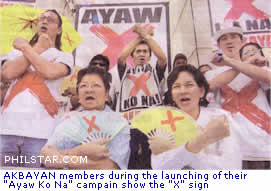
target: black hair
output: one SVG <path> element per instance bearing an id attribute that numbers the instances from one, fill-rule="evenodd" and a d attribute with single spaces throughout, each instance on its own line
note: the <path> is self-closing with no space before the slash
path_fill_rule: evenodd
<path id="1" fill-rule="evenodd" d="M 187 57 L 183 54 L 182 53 L 178 53 L 178 55 L 177 53 L 174 59 L 173 66 L 174 69 L 176 60 L 180 59 L 184 59 L 186 62 L 185 64 L 187 64 Z"/>
<path id="2" fill-rule="evenodd" d="M 251 45 L 256 47 L 256 48 L 260 50 L 261 57 L 262 55 L 264 58 L 263 50 L 262 52 L 262 48 L 258 43 L 250 42 L 248 43 L 247 43 L 241 47 L 240 51 L 239 49 L 240 58 L 242 59 L 243 49 L 247 46 Z"/>
<path id="3" fill-rule="evenodd" d="M 62 30 L 60 34 L 57 34 L 55 42 L 55 47 L 59 50 L 61 50 L 61 42 Z M 47 10 L 44 12 L 52 12 L 56 14 L 58 18 L 59 21 L 58 26 L 59 27 L 61 28 L 62 26 L 62 19 L 58 12 L 54 9 L 50 9 L 52 10 Z M 32 38 L 29 43 L 30 43 L 31 46 L 35 45 L 37 43 L 39 36 L 37 32 Z"/>
<path id="4" fill-rule="evenodd" d="M 190 73 L 193 77 L 198 86 L 198 87 L 202 88 L 203 87 L 205 91 L 204 95 L 199 101 L 199 105 L 202 106 L 206 106 L 208 105 L 208 101 L 206 100 L 206 96 L 209 90 L 209 85 L 203 74 L 196 68 L 192 65 L 188 64 L 184 65 L 182 65 L 175 67 L 173 71 L 169 74 L 167 81 L 168 89 L 167 96 L 166 100 L 168 100 L 169 104 L 174 106 L 175 104 L 172 98 L 172 87 L 181 72 L 186 72 Z"/>
<path id="5" fill-rule="evenodd" d="M 152 52 L 150 47 L 147 43 L 147 42 L 143 40 L 139 42 L 136 47 L 141 44 L 144 44 L 148 46 L 150 56 L 152 56 Z M 131 57 L 133 57 L 134 52 L 136 48 L 131 52 Z"/>
<path id="6" fill-rule="evenodd" d="M 77 85 L 76 90 L 78 95 L 78 87 L 84 76 L 90 74 L 95 74 L 99 76 L 102 80 L 104 84 L 105 89 L 108 93 L 109 92 L 110 86 L 111 80 L 112 82 L 112 78 L 111 74 L 106 71 L 103 70 L 103 69 L 94 66 L 90 67 L 89 67 L 82 69 L 78 72 L 77 79 Z"/>
<path id="7" fill-rule="evenodd" d="M 99 55 L 95 55 L 91 60 L 89 63 L 88 67 L 92 67 L 94 62 L 97 60 L 102 61 L 106 64 L 106 71 L 110 70 L 109 69 L 110 63 L 108 57 L 101 54 L 97 54 Z"/>

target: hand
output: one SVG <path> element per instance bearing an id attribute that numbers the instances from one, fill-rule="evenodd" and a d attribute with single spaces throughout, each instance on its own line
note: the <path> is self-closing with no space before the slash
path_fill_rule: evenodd
<path id="1" fill-rule="evenodd" d="M 48 34 L 43 33 L 41 34 L 40 35 L 38 39 L 38 42 L 33 46 L 38 49 L 38 51 L 42 52 L 52 47 L 53 47 L 53 43 L 49 36 L 48 35 Z"/>
<path id="2" fill-rule="evenodd" d="M 148 136 L 148 142 L 150 146 L 150 148 L 153 154 L 156 155 L 167 151 L 173 149 L 177 147 L 175 140 L 175 139 L 172 134 L 171 134 L 166 130 L 159 130 L 161 131 L 155 130 L 157 131 L 152 131 Z"/>
<path id="3" fill-rule="evenodd" d="M 147 35 L 154 36 L 154 30 L 152 26 L 147 26 L 146 31 Z"/>
<path id="4" fill-rule="evenodd" d="M 82 156 L 86 156 L 86 155 L 92 160 L 97 160 L 104 159 L 109 157 L 109 151 L 107 147 L 106 146 L 109 142 L 109 140 L 107 139 L 103 139 L 93 142 L 91 142 L 78 146 L 79 155 Z"/>
<path id="5" fill-rule="evenodd" d="M 222 115 L 216 118 L 217 119 L 212 120 L 207 124 L 207 128 L 204 129 L 203 132 L 206 137 L 207 144 L 212 144 L 216 142 L 221 140 L 230 135 L 230 132 L 229 123 L 225 115 Z"/>
<path id="6" fill-rule="evenodd" d="M 223 55 L 218 55 L 223 53 L 219 53 L 219 51 L 217 50 L 213 52 L 212 52 L 210 56 L 211 63 L 217 66 L 223 66 L 224 65 L 223 62 Z"/>
<path id="7" fill-rule="evenodd" d="M 269 63 L 268 64 L 268 59 L 260 55 L 256 54 L 257 55 L 254 55 L 248 59 L 248 62 L 251 64 L 261 67 L 263 66 L 267 66 Z"/>
<path id="8" fill-rule="evenodd" d="M 58 150 L 56 146 L 46 145 L 41 149 L 40 156 L 42 156 L 41 159 L 42 165 L 43 163 L 46 167 L 47 168 L 51 168 L 62 169 L 64 167 L 63 160 L 62 160 L 64 156 Z M 51 160 L 45 160 L 49 158 Z M 53 161 L 55 162 L 50 162 Z"/>
<path id="9" fill-rule="evenodd" d="M 22 51 L 24 51 L 22 50 L 26 47 L 31 47 L 28 41 L 22 37 L 16 37 L 14 41 L 13 42 L 13 46 L 14 48 L 19 50 Z"/>
<path id="10" fill-rule="evenodd" d="M 139 24 L 136 24 L 133 28 L 133 32 L 137 33 L 140 37 L 145 38 L 146 38 L 148 34 L 144 28 Z M 149 30 L 151 29 L 147 30 L 150 32 Z"/>
<path id="11" fill-rule="evenodd" d="M 189 152 L 198 153 L 203 149 L 207 148 L 207 146 L 221 140 L 226 137 L 230 135 L 230 131 L 228 121 L 225 115 L 222 115 L 215 119 L 210 121 L 207 125 L 207 128 L 203 129 L 202 133 L 196 138 L 188 142 L 185 146 L 186 148 Z"/>

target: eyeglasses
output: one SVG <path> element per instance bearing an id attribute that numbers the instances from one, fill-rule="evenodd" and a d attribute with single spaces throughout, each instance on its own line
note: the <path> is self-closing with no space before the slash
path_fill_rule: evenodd
<path id="1" fill-rule="evenodd" d="M 44 22 L 46 19 L 48 23 L 53 23 L 58 24 L 58 21 L 55 19 L 56 18 L 43 16 L 39 18 L 40 23 L 41 22 Z"/>
<path id="2" fill-rule="evenodd" d="M 244 52 L 244 55 L 253 54 L 254 54 L 261 51 L 261 49 L 255 49 L 253 50 L 246 50 L 248 51 Z"/>
<path id="3" fill-rule="evenodd" d="M 81 89 L 90 88 L 94 89 L 102 87 L 103 86 L 97 83 L 91 83 L 93 84 L 85 83 L 81 83 L 78 85 L 78 89 Z"/>

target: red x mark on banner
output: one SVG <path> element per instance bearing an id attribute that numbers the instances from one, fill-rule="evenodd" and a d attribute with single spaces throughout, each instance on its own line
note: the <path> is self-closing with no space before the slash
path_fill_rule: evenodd
<path id="1" fill-rule="evenodd" d="M 161 124 L 163 125 L 168 124 L 170 124 L 170 127 L 174 133 L 176 130 L 175 122 L 179 120 L 183 120 L 185 118 L 183 117 L 173 117 L 173 115 L 171 111 L 167 111 L 168 119 L 166 120 L 161 120 Z"/>
<path id="2" fill-rule="evenodd" d="M 104 50 L 102 54 L 108 57 L 110 61 L 110 68 L 114 67 L 115 63 L 116 65 L 120 53 L 125 46 L 137 37 L 137 34 L 132 31 L 134 27 L 132 27 L 126 31 L 120 34 L 118 34 L 110 28 L 106 26 L 100 25 L 93 25 L 90 27 L 90 31 L 107 44 L 107 48 Z M 129 65 L 133 65 L 133 62 L 129 56 L 127 62 Z M 144 28 L 148 27 L 148 25 L 145 25 Z"/>
<path id="3" fill-rule="evenodd" d="M 138 94 L 139 90 L 143 89 L 141 90 L 148 96 L 152 96 L 150 92 L 147 87 L 147 80 L 150 78 L 151 74 L 149 73 L 143 74 L 145 73 L 141 74 L 137 79 L 137 77 L 130 74 L 128 75 L 128 79 L 132 80 L 134 84 L 134 86 L 131 90 L 129 94 L 129 96 L 136 96 Z"/>
<path id="4" fill-rule="evenodd" d="M 222 96 L 225 100 L 222 106 L 222 108 L 229 111 L 233 114 L 239 112 L 255 125 L 259 127 L 265 131 L 270 135 L 271 135 L 271 120 L 269 116 L 263 111 L 260 109 L 254 104 L 252 102 L 257 95 L 258 93 L 259 85 L 257 81 L 253 81 L 239 91 L 239 93 L 234 91 L 233 89 L 228 86 L 223 87 L 222 90 Z"/>
<path id="5" fill-rule="evenodd" d="M 91 132 L 94 127 L 97 131 L 100 131 L 100 128 L 95 124 L 96 116 L 92 116 L 91 120 L 89 120 L 85 117 L 82 117 L 83 120 L 89 124 L 88 132 Z"/>
<path id="6" fill-rule="evenodd" d="M 240 18 L 243 13 L 247 13 L 248 15 L 252 16 L 256 19 L 266 19 L 270 16 L 265 13 L 262 11 L 258 9 L 253 5 L 251 4 L 256 0 L 227 0 L 231 2 L 232 6 L 232 7 L 229 11 L 224 19 L 225 21 L 229 19 L 231 19 L 236 20 Z"/>

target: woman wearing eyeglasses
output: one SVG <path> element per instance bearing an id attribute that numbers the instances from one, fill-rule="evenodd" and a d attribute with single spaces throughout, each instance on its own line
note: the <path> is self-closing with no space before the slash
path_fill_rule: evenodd
<path id="1" fill-rule="evenodd" d="M 60 133 L 61 128 L 66 128 L 66 126 L 58 126 L 53 135 L 49 138 L 48 142 L 41 151 L 41 155 L 43 156 L 43 164 L 48 168 L 56 168 L 60 169 L 64 168 L 77 169 L 127 169 L 130 152 L 129 144 L 130 136 L 128 122 L 107 145 L 104 145 L 110 141 L 97 136 L 98 141 L 92 141 L 82 145 L 80 142 L 76 141 L 69 136 L 64 135 Z M 111 75 L 107 72 L 97 67 L 91 67 L 83 69 L 78 72 L 77 83 L 77 92 L 81 106 L 81 110 L 78 112 L 76 111 L 72 114 L 68 114 L 72 117 L 81 112 L 87 112 L 91 114 L 93 112 L 99 112 L 94 120 L 95 124 L 99 127 L 103 122 L 99 121 L 99 115 L 101 116 L 108 112 L 113 115 L 116 121 L 120 121 L 124 120 L 120 114 L 114 113 L 106 103 L 109 98 L 109 94 Z M 83 129 L 80 125 L 74 125 L 74 132 L 79 131 Z M 73 160 L 68 162 L 65 164 L 60 162 L 68 158 L 73 158 Z M 115 129 L 114 122 L 110 121 L 108 127 Z M 77 159 L 81 157 L 87 156 L 87 160 L 83 162 Z M 58 158 L 57 162 L 53 162 L 53 158 Z M 44 160 L 49 157 L 51 160 Z M 85 122 L 81 122 L 83 126 Z"/>
<path id="2" fill-rule="evenodd" d="M 63 78 L 69 74 L 73 65 L 73 59 L 72 54 L 61 52 L 62 18 L 55 10 L 48 10 L 41 14 L 37 26 L 38 31 L 29 42 L 21 37 L 17 37 L 12 44 L 15 49 L 8 54 L 7 59 L 3 67 L 2 73 L 2 77 L 7 80 L 13 80 L 4 101 L 2 109 L 1 133 L 1 166 L 40 167 L 39 159 L 34 162 L 29 162 L 30 158 L 39 155 L 41 149 L 54 130 L 58 108 L 56 97 L 58 97 L 60 85 Z M 11 161 L 20 156 L 24 159 L 17 162 Z"/>
<path id="3" fill-rule="evenodd" d="M 88 65 L 88 68 L 94 66 L 99 68 L 103 70 L 108 72 L 109 70 L 109 61 L 108 57 L 105 56 L 100 54 L 96 54 L 91 60 Z M 71 110 L 81 110 L 78 96 L 76 92 L 76 88 L 72 87 L 74 88 L 70 88 L 66 89 L 62 95 L 64 96 L 68 96 L 70 99 L 71 106 L 72 106 Z M 108 103 L 110 106 L 111 101 L 108 101 L 107 105 Z"/>
<path id="4" fill-rule="evenodd" d="M 261 47 L 258 43 L 250 42 L 246 44 L 240 49 L 240 57 L 242 61 L 247 62 L 245 61 L 250 61 L 250 64 L 254 65 L 251 69 L 251 70 L 256 69 L 258 70 L 259 74 L 263 74 L 262 79 L 256 79 L 258 88 L 257 92 L 252 92 L 255 90 L 251 90 L 250 94 L 254 94 L 257 93 L 257 96 L 253 99 L 253 103 L 257 108 L 255 112 L 259 111 L 258 112 L 258 115 L 261 115 L 262 117 L 266 116 L 265 121 L 265 122 L 269 124 L 269 129 L 265 129 L 267 135 L 268 133 L 270 137 L 267 137 L 267 142 L 271 143 L 271 136 L 270 117 L 271 113 L 270 106 L 268 102 L 269 100 L 270 102 L 270 96 L 266 97 L 266 92 L 270 91 L 270 82 L 265 82 L 269 79 L 270 79 L 271 71 L 271 70 L 269 66 L 269 61 L 264 55 Z M 253 169 L 266 168 L 270 168 L 270 162 L 271 158 L 269 154 L 269 157 L 264 157 L 260 160 L 256 158 L 256 162 L 254 158 L 247 158 L 244 162 L 244 168 Z M 261 111 L 257 110 L 261 109 Z M 269 74 L 269 78 L 268 77 Z"/>

